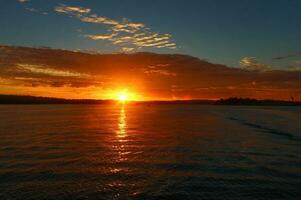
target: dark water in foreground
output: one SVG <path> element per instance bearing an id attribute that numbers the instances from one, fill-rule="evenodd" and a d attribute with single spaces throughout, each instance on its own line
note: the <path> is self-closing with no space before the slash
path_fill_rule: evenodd
<path id="1" fill-rule="evenodd" d="M 0 199 L 110 199 L 298 199 L 301 193 L 301 107 L 246 107 L 187 105 L 127 105 L 123 107 L 119 105 L 8 105 L 0 107 Z"/>

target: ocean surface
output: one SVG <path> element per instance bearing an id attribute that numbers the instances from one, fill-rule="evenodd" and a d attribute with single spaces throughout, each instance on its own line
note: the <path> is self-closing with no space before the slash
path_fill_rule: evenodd
<path id="1" fill-rule="evenodd" d="M 196 105 L 127 105 L 0 105 L 0 200 L 57 199 L 151 199 L 155 200 L 164 199 L 232 199 L 299 199 L 301 195 L 301 107 L 214 106 Z"/>

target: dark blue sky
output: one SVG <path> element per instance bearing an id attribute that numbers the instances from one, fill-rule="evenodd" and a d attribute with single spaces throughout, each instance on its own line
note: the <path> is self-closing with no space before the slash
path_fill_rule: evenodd
<path id="1" fill-rule="evenodd" d="M 178 53 L 191 55 L 214 62 L 236 67 L 240 66 L 240 62 L 243 58 L 252 57 L 251 61 L 259 65 L 268 65 L 275 69 L 280 68 L 284 69 L 301 66 L 300 46 L 301 42 L 301 28 L 300 24 L 301 16 L 301 0 L 230 0 L 226 1 L 216 0 L 175 0 L 171 1 L 165 0 L 94 0 L 31 0 L 23 3 L 16 0 L 1 0 L 0 13 L 0 44 L 27 46 L 48 46 L 54 48 L 89 50 L 104 52 L 116 52 L 123 48 L 127 48 L 136 51 L 151 51 L 161 53 Z M 116 21 L 121 24 L 137 23 L 145 25 L 140 32 L 130 33 L 112 31 L 112 25 L 100 23 L 88 23 L 82 18 L 86 16 L 95 19 L 95 15 Z M 156 34 L 166 47 L 152 43 L 149 48 L 146 44 L 137 44 L 137 40 L 126 43 L 113 43 L 125 36 L 133 37 L 136 33 Z M 68 7 L 89 8 L 90 12 L 82 13 L 68 9 Z M 88 35 L 107 36 L 111 34 L 113 38 L 91 39 Z M 60 12 L 54 10 L 59 7 L 63 7 Z M 272 59 L 275 57 L 285 57 L 280 59 Z M 168 37 L 165 42 L 162 37 Z"/>

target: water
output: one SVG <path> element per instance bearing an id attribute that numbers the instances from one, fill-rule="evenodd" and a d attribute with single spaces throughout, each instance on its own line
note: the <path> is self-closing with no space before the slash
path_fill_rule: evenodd
<path id="1" fill-rule="evenodd" d="M 242 107 L 191 105 L 28 105 L 0 105 L 0 199 L 107 199 L 296 199 L 300 196 L 301 174 L 301 107 Z"/>

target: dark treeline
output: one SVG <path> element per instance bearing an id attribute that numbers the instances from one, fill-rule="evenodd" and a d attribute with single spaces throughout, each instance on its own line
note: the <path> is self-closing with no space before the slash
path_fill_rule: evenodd
<path id="1" fill-rule="evenodd" d="M 113 101 L 109 100 L 102 100 L 84 99 L 64 99 L 60 98 L 42 97 L 28 96 L 10 95 L 0 95 L 0 104 L 94 104 L 109 103 Z"/>
<path id="2" fill-rule="evenodd" d="M 290 106 L 294 105 L 295 106 L 300 106 L 301 104 L 301 102 L 288 101 L 274 100 L 260 100 L 248 98 L 239 98 L 233 97 L 231 98 L 216 100 L 215 105 L 264 105 L 275 105 Z"/>
<path id="3" fill-rule="evenodd" d="M 216 101 L 212 100 L 185 100 L 163 101 L 153 101 L 135 102 L 131 102 L 137 104 L 195 104 L 216 105 L 270 105 L 293 106 L 301 106 L 301 102 L 286 101 L 274 100 L 259 100 L 247 98 L 240 98 L 232 97 L 234 98 L 221 99 Z M 29 96 L 9 95 L 0 95 L 0 104 L 103 104 L 116 102 L 113 100 L 106 100 L 84 99 L 64 99 L 60 98 L 42 97 Z"/>

